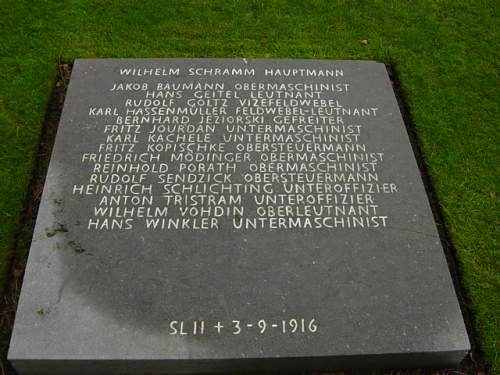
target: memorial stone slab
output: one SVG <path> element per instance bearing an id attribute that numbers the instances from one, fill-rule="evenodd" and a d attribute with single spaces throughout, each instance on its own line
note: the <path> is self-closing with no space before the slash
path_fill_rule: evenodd
<path id="1" fill-rule="evenodd" d="M 469 341 L 428 199 L 385 65 L 371 61 L 237 59 L 80 59 L 75 62 L 41 201 L 9 351 L 9 359 L 20 374 L 151 374 L 285 370 L 337 370 L 456 365 L 469 351 Z"/>

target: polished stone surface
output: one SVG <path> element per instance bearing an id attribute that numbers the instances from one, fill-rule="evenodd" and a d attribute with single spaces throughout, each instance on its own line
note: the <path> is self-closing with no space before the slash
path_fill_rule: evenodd
<path id="1" fill-rule="evenodd" d="M 364 369 L 456 365 L 469 351 L 469 340 L 426 193 L 384 64 L 367 61 L 231 59 L 80 59 L 75 62 L 39 210 L 8 357 L 20 374 L 156 374 L 231 371 Z M 199 189 L 210 184 L 230 186 L 241 201 L 232 202 L 217 190 L 211 203 L 192 191 L 179 193 L 171 179 L 192 173 Z M 185 108 L 189 111 L 162 115 L 172 127 L 164 129 L 143 117 L 152 109 Z M 194 146 L 197 155 L 231 155 L 218 166 L 205 161 L 188 162 Z M 139 169 L 113 172 L 113 159 L 141 157 L 139 161 L 121 162 L 128 169 L 134 163 Z M 148 219 L 172 219 L 170 228 L 147 228 Z M 239 114 L 244 122 L 262 126 L 237 130 L 230 126 Z M 265 193 L 241 190 L 257 178 L 271 180 L 253 184 Z M 280 113 L 249 115 L 258 108 L 280 108 Z M 305 169 L 280 176 L 289 163 Z M 101 193 L 97 185 L 112 185 L 113 194 Z M 259 198 L 276 197 L 277 203 L 259 204 Z M 202 165 L 222 170 L 189 172 Z M 338 170 L 353 162 L 354 172 Z M 290 182 L 310 176 L 313 182 Z M 199 208 L 211 209 L 210 214 L 198 213 Z M 264 138 L 272 132 L 284 138 Z M 99 208 L 109 210 L 100 216 L 95 214 Z M 231 132 L 244 138 L 228 138 Z M 193 82 L 193 87 L 174 85 Z M 328 134 L 339 136 L 335 142 Z"/>

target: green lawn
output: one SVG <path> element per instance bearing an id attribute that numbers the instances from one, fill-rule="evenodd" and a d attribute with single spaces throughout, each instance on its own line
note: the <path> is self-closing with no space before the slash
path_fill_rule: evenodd
<path id="1" fill-rule="evenodd" d="M 498 204 L 500 152 L 499 110 L 498 45 L 500 36 L 498 30 L 500 6 L 494 1 L 361 1 L 356 5 L 349 1 L 185 1 L 40 1 L 5 0 L 1 2 L 0 21 L 0 271 L 4 273 L 9 251 L 12 247 L 12 234 L 18 218 L 34 161 L 42 121 L 59 60 L 69 61 L 81 57 L 254 57 L 339 59 L 370 59 L 396 63 L 425 158 L 457 252 L 476 327 L 485 353 L 494 373 L 500 373 L 500 256 L 498 243 L 500 212 Z"/>

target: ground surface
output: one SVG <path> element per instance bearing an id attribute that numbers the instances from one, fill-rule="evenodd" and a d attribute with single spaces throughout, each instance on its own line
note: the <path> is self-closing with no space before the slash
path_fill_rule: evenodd
<path id="1" fill-rule="evenodd" d="M 393 64 L 397 69 L 421 147 L 459 264 L 475 325 L 483 349 L 494 373 L 500 373 L 500 250 L 498 244 L 500 228 L 499 190 L 500 140 L 499 121 L 500 117 L 498 63 L 498 28 L 500 7 L 493 1 L 417 1 L 413 2 L 375 1 L 354 5 L 349 1 L 273 2 L 249 1 L 233 2 L 213 1 L 199 2 L 107 1 L 2 1 L 0 16 L 0 274 L 5 275 L 13 247 L 14 230 L 19 219 L 34 163 L 38 153 L 38 141 L 50 93 L 61 62 L 67 62 L 80 57 L 269 57 L 286 58 L 371 59 Z"/>

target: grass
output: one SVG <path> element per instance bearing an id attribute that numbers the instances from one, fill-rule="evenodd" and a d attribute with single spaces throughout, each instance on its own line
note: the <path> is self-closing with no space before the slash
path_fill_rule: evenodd
<path id="1" fill-rule="evenodd" d="M 5 1 L 1 3 L 0 22 L 0 276 L 4 275 L 13 243 L 13 232 L 19 217 L 37 150 L 37 144 L 50 90 L 57 73 L 58 62 L 83 57 L 253 57 L 351 59 L 373 59 L 396 64 L 419 139 L 421 148 L 459 260 L 460 269 L 481 344 L 493 373 L 500 373 L 500 283 L 499 224 L 500 212 L 498 204 L 500 152 L 498 68 L 499 8 L 495 1 L 375 1 L 354 3 L 349 1 L 167 1 Z"/>

